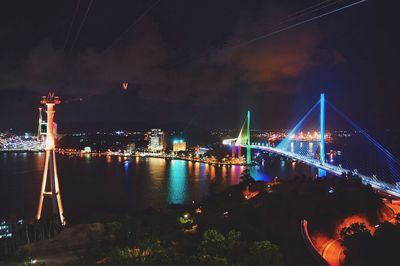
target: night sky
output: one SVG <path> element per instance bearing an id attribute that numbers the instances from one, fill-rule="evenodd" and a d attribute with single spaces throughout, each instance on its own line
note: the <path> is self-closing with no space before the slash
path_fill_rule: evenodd
<path id="1" fill-rule="evenodd" d="M 384 1 L 367 1 L 314 21 L 246 45 L 249 40 L 356 1 L 288 0 L 270 1 L 240 0 L 140 0 L 80 0 L 54 1 L 7 1 L 2 3 L 0 21 L 0 130 L 12 128 L 22 131 L 36 131 L 38 99 L 52 89 L 61 96 L 63 103 L 57 107 L 56 120 L 59 124 L 60 131 L 88 129 L 163 126 L 174 123 L 210 128 L 237 128 L 242 123 L 247 109 L 251 110 L 255 128 L 287 128 L 316 102 L 321 91 L 326 92 L 327 98 L 365 128 L 385 128 L 398 129 L 399 99 L 399 32 L 396 9 Z M 332 5 L 324 9 L 294 19 L 288 15 L 322 2 Z M 122 88 L 121 82 L 130 82 L 127 91 Z"/>

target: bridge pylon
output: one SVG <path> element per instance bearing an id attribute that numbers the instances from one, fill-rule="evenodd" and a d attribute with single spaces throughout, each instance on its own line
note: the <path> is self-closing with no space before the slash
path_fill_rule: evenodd
<path id="1" fill-rule="evenodd" d="M 238 146 L 238 157 L 242 156 L 241 155 L 241 147 L 246 147 L 246 164 L 251 164 L 251 151 L 250 132 L 250 111 L 247 111 L 246 119 L 245 120 L 243 124 L 238 137 L 236 140 L 235 146 Z"/>
<path id="2" fill-rule="evenodd" d="M 320 95 L 320 142 L 319 146 L 320 150 L 320 161 L 321 165 L 324 165 L 325 163 L 325 95 L 326 94 L 322 93 Z M 321 177 L 326 176 L 326 171 L 320 168 L 318 170 L 318 175 Z"/>
<path id="3" fill-rule="evenodd" d="M 247 129 L 248 135 L 247 139 L 246 160 L 246 164 L 251 164 L 251 150 L 250 135 L 250 111 L 247 111 Z"/>

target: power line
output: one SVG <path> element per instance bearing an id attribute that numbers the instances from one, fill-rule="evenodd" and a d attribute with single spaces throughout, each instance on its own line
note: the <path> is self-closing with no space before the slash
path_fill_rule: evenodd
<path id="1" fill-rule="evenodd" d="M 332 0 L 327 0 L 329 1 L 324 1 L 320 3 L 307 8 L 305 8 L 287 16 L 279 20 L 280 22 L 273 26 L 267 29 L 272 30 L 287 23 L 291 22 L 316 12 L 327 8 L 331 6 L 333 6 L 345 0 L 336 0 L 332 2 Z M 256 33 L 256 34 L 261 32 L 260 31 Z"/>
<path id="2" fill-rule="evenodd" d="M 284 17 L 278 20 L 278 23 L 275 24 L 271 26 L 267 27 L 267 29 L 260 30 L 254 33 L 255 35 L 260 34 L 266 31 L 272 31 L 284 25 L 292 22 L 316 12 L 323 10 L 331 6 L 333 6 L 344 0 L 336 0 L 332 2 L 332 0 L 327 0 L 325 1 L 324 1 L 314 5 L 295 12 Z M 235 46 L 234 42 L 232 44 L 225 46 L 224 50 L 225 49 L 228 49 Z"/>
<path id="3" fill-rule="evenodd" d="M 339 2 L 344 1 L 342 0 L 334 0 L 332 3 L 332 0 L 326 0 L 319 3 L 300 10 L 294 12 L 284 17 L 279 19 L 277 23 L 268 27 L 268 30 L 272 30 L 278 28 L 278 27 L 294 20 L 330 6 L 338 3 Z M 214 47 L 208 46 L 207 48 L 203 49 L 203 51 L 199 54 L 192 54 L 184 57 L 183 59 L 176 63 L 172 65 L 168 66 L 168 68 L 172 68 L 178 66 L 187 61 L 195 58 L 199 58 L 203 56 L 208 53 L 209 49 L 216 48 L 214 45 Z M 230 45 L 226 46 L 221 50 L 227 49 L 234 46 L 236 44 L 232 44 Z M 261 32 L 262 31 L 257 31 L 256 34 Z"/>
<path id="4" fill-rule="evenodd" d="M 306 23 L 316 20 L 328 15 L 338 12 L 342 10 L 362 3 L 368 0 L 361 0 L 336 9 L 335 9 L 302 21 L 296 23 L 257 37 L 241 43 L 234 45 L 230 45 L 222 49 L 218 52 L 224 52 L 238 48 L 246 46 L 262 39 L 268 38 L 278 34 L 284 31 L 295 28 Z M 332 3 L 329 3 L 321 7 L 322 4 L 330 1 L 324 1 L 321 3 L 295 12 L 281 19 L 280 18 L 280 22 L 269 28 L 274 29 L 278 26 L 286 23 L 297 19 L 306 15 L 306 14 L 310 14 L 320 10 L 325 9 L 325 8 L 343 1 L 344 0 L 338 0 Z M 172 65 L 166 67 L 171 68 L 176 67 L 195 58 L 200 58 L 209 52 L 205 49 L 201 54 L 195 55 L 191 55 L 185 58 L 179 62 Z M 317 7 L 319 8 L 315 9 L 302 14 L 302 11 L 311 9 Z M 286 17 L 287 21 L 284 23 L 282 22 Z M 293 17 L 290 19 L 287 18 Z"/>
<path id="5" fill-rule="evenodd" d="M 268 38 L 273 36 L 284 31 L 295 28 L 299 26 L 307 23 L 335 13 L 348 8 L 362 3 L 368 1 L 366 0 L 362 0 L 355 2 L 328 12 L 322 14 L 311 18 L 288 26 L 283 28 L 264 35 L 262 35 L 242 43 L 228 48 L 231 49 L 240 48 L 246 46 L 262 39 Z"/>
<path id="6" fill-rule="evenodd" d="M 79 10 L 80 2 L 80 0 L 78 0 L 77 3 L 77 4 L 74 11 L 73 16 L 71 20 L 71 23 L 70 23 L 66 38 L 64 44 L 63 48 L 65 51 L 68 42 L 73 25 Z"/>
<path id="7" fill-rule="evenodd" d="M 79 37 L 81 31 L 84 25 L 89 12 L 92 4 L 93 2 L 93 0 L 91 0 L 89 3 L 84 16 L 82 21 L 78 29 L 77 33 L 73 42 L 69 51 L 70 54 L 72 52 Z"/>
<path id="8" fill-rule="evenodd" d="M 88 98 L 90 98 L 94 96 L 100 95 L 102 93 L 90 93 L 92 94 L 88 94 L 84 96 L 72 98 L 73 99 L 68 99 L 64 101 L 66 103 L 81 102 Z"/>
<path id="9" fill-rule="evenodd" d="M 147 9 L 132 23 L 128 26 L 126 30 L 121 33 L 117 38 L 115 38 L 107 48 L 103 50 L 103 53 L 105 53 L 108 51 L 117 43 L 122 39 L 122 37 L 134 28 L 149 12 L 159 4 L 161 0 L 158 0 L 155 2 Z"/>
<path id="10" fill-rule="evenodd" d="M 326 0 L 311 6 L 297 11 L 281 19 L 281 21 L 284 20 L 286 20 L 299 14 L 303 13 L 320 6 L 328 3 L 331 4 L 332 0 Z M 335 0 L 337 1 L 333 1 L 335 3 L 340 2 L 345 0 Z"/>

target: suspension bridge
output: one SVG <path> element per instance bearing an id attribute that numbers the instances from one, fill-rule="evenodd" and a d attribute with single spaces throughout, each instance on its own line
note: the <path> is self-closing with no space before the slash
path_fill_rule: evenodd
<path id="1" fill-rule="evenodd" d="M 250 111 L 248 111 L 245 120 L 237 138 L 224 139 L 222 144 L 231 146 L 233 157 L 236 149 L 239 157 L 241 157 L 241 152 L 242 148 L 246 148 L 246 165 L 252 165 L 252 155 L 251 150 L 258 150 L 292 159 L 301 162 L 310 166 L 318 168 L 318 177 L 324 177 L 328 173 L 337 176 L 348 176 L 350 175 L 359 177 L 363 183 L 369 185 L 376 190 L 396 197 L 400 197 L 400 161 L 381 144 L 366 132 L 358 126 L 348 117 L 332 104 L 326 101 L 324 92 L 314 105 L 277 145 L 272 145 L 268 142 L 251 142 L 250 115 Z M 348 122 L 357 133 L 370 143 L 381 156 L 380 161 L 384 161 L 388 170 L 386 174 L 377 175 L 378 170 L 370 171 L 353 168 L 348 162 L 345 168 L 340 164 L 336 164 L 331 161 L 326 161 L 326 141 L 327 135 L 325 131 L 325 112 L 327 104 L 347 122 Z M 319 140 L 312 143 L 311 145 L 316 142 L 316 148 L 304 152 L 294 149 L 294 137 L 304 124 L 306 120 L 317 107 L 319 107 Z"/>

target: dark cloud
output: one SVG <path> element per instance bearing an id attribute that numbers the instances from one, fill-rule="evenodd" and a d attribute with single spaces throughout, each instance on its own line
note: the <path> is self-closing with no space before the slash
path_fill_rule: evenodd
<path id="1" fill-rule="evenodd" d="M 22 61 L 18 69 L 2 75 L 2 86 L 28 88 L 44 92 L 52 88 L 65 93 L 90 92 L 99 92 L 118 87 L 120 83 L 125 81 L 135 85 L 140 91 L 140 97 L 171 102 L 190 101 L 203 104 L 212 103 L 224 96 L 240 82 L 258 90 L 271 90 L 286 91 L 287 79 L 294 80 L 319 63 L 319 57 L 315 55 L 321 42 L 322 37 L 317 27 L 313 26 L 285 33 L 275 37 L 259 41 L 240 49 L 230 49 L 229 45 L 213 49 L 205 57 L 194 55 L 195 59 L 171 69 L 164 67 L 167 60 L 180 52 L 169 48 L 161 36 L 159 25 L 149 16 L 144 18 L 135 30 L 120 39 L 109 49 L 85 48 L 72 55 L 66 55 L 63 49 L 57 47 L 49 40 L 40 40 L 35 47 L 31 48 L 25 61 Z M 224 41 L 229 44 L 246 42 L 250 38 L 254 37 L 254 33 L 265 34 L 265 30 L 271 30 L 271 23 L 277 15 L 285 13 L 275 7 L 266 6 L 250 14 L 244 10 L 237 23 L 232 26 L 232 34 Z"/>
<path id="2" fill-rule="evenodd" d="M 54 89 L 64 97 L 65 109 L 70 115 L 70 120 L 77 119 L 91 120 L 106 116 L 110 121 L 114 116 L 147 120 L 191 119 L 191 112 L 202 112 L 208 117 L 218 113 L 222 117 L 227 114 L 238 114 L 252 106 L 265 115 L 278 110 L 280 116 L 286 115 L 286 102 L 295 99 L 304 105 L 302 97 L 312 100 L 321 88 L 326 88 L 331 99 L 346 94 L 348 98 L 361 96 L 373 101 L 379 98 L 382 103 L 396 98 L 376 97 L 374 87 L 385 85 L 388 89 L 397 87 L 398 82 L 389 82 L 389 73 L 393 73 L 398 60 L 392 56 L 397 48 L 384 49 L 391 44 L 379 41 L 394 38 L 384 34 L 376 25 L 373 15 L 374 6 L 358 6 L 325 18 L 237 48 L 232 48 L 291 23 L 287 15 L 310 5 L 310 1 L 249 1 L 231 0 L 190 2 L 181 0 L 163 1 L 124 36 L 120 34 L 148 7 L 148 1 L 118 1 L 114 4 L 101 0 L 95 1 L 75 47 L 71 52 L 63 49 L 66 34 L 74 7 L 69 1 L 62 1 L 61 7 L 53 2 L 29 4 L 32 12 L 24 10 L 18 13 L 19 7 L 15 4 L 13 12 L 0 18 L 4 22 L 10 21 L 11 25 L 0 23 L 0 33 L 4 39 L 0 46 L 0 91 L 26 89 L 42 93 Z M 129 82 L 128 92 L 123 93 L 121 82 Z M 380 71 L 388 61 L 391 65 L 389 71 Z M 383 20 L 385 26 L 394 24 Z M 392 105 L 392 109 L 397 111 L 397 105 Z M 280 118 L 268 117 L 279 122 Z M 156 113 L 161 109 L 169 112 Z M 71 34 L 76 33 L 76 24 Z"/>
<path id="3" fill-rule="evenodd" d="M 30 49 L 27 57 L 16 70 L 1 73 L 1 86 L 9 88 L 27 88 L 43 92 L 53 89 L 65 93 L 88 92 L 103 92 L 125 81 L 140 85 L 144 90 L 153 88 L 158 84 L 165 83 L 165 76 L 160 67 L 166 58 L 167 54 L 156 23 L 150 17 L 146 17 L 141 23 L 141 27 L 123 43 L 106 52 L 100 51 L 94 48 L 87 48 L 72 56 L 67 56 L 62 48 L 58 48 L 49 40 L 42 40 L 34 47 Z"/>
<path id="4" fill-rule="evenodd" d="M 214 48 L 205 53 L 199 53 L 191 62 L 197 63 L 195 68 L 190 63 L 183 64 L 185 69 L 180 68 L 172 77 L 171 91 L 170 96 L 174 99 L 187 99 L 184 97 L 195 97 L 199 103 L 220 103 L 225 100 L 227 95 L 239 85 L 245 90 L 250 90 L 254 93 L 270 91 L 284 93 L 297 91 L 302 89 L 295 83 L 307 72 L 321 64 L 332 65 L 345 62 L 344 57 L 336 50 L 329 48 L 321 48 L 323 37 L 318 27 L 312 24 L 293 30 L 289 30 L 268 38 L 262 39 L 245 45 L 248 41 L 288 25 L 288 18 L 279 20 L 278 18 L 285 18 L 285 11 L 275 5 L 266 4 L 257 10 L 243 11 L 237 22 L 232 27 L 232 33 L 225 41 L 226 45 Z"/>
<path id="5" fill-rule="evenodd" d="M 308 71 L 322 64 L 330 65 L 345 62 L 343 56 L 337 51 L 332 48 L 320 48 L 324 37 L 319 27 L 315 24 L 307 24 L 298 28 L 285 30 L 276 34 L 262 38 L 253 42 L 253 40 L 277 31 L 299 21 L 300 20 L 286 15 L 290 13 L 277 5 L 267 1 L 262 7 L 251 12 L 245 10 L 235 26 L 224 56 L 219 57 L 219 63 L 225 65 L 232 65 L 240 70 L 242 79 L 250 85 L 249 87 L 259 91 L 276 91 L 284 93 L 301 90 L 300 86 L 295 83 Z"/>
<path id="6" fill-rule="evenodd" d="M 313 28 L 307 28 L 299 31 L 285 33 L 285 36 L 279 36 L 271 40 L 265 40 L 258 44 L 253 44 L 251 48 L 248 47 L 238 52 L 233 52 L 230 56 L 229 60 L 244 72 L 245 77 L 248 81 L 257 83 L 261 90 L 269 90 L 268 83 L 276 83 L 290 79 L 294 79 L 299 77 L 318 63 L 313 56 L 321 41 L 321 35 L 317 29 Z"/>

